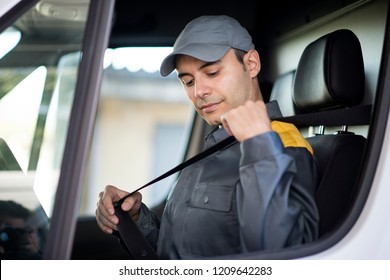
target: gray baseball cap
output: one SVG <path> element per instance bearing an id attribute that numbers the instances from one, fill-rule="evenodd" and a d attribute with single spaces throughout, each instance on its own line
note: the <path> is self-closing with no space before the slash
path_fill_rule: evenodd
<path id="1" fill-rule="evenodd" d="M 241 49 L 239 50 L 248 51 L 255 48 L 251 37 L 247 30 L 235 19 L 231 17 L 223 15 L 213 15 L 211 16 L 202 16 L 195 19 L 188 23 L 177 38 L 173 48 L 173 52 L 166 57 L 161 64 L 160 71 L 161 75 L 165 77 L 171 73 L 175 68 L 175 57 L 179 54 L 188 55 L 203 61 L 211 62 L 216 61 L 222 58 L 230 48 Z"/>

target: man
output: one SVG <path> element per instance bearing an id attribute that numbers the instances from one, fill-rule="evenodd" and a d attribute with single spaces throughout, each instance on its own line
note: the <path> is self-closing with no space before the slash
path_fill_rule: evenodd
<path id="1" fill-rule="evenodd" d="M 31 224 L 30 220 L 32 217 L 32 212 L 22 205 L 11 200 L 0 200 L 0 259 L 42 259 L 41 246 L 41 241 L 38 232 L 38 228 Z"/>
<path id="2" fill-rule="evenodd" d="M 184 169 L 167 201 L 161 220 L 142 203 L 142 197 L 139 192 L 127 198 L 121 206 L 123 210 L 128 211 L 150 243 L 156 247 L 158 255 L 164 259 L 186 259 L 218 256 L 269 249 L 277 249 L 313 241 L 318 236 L 318 214 L 314 199 L 317 177 L 317 173 L 310 146 L 293 125 L 275 121 L 271 122 L 270 118 L 280 117 L 280 111 L 276 103 L 264 104 L 257 77 L 261 67 L 260 58 L 247 31 L 233 18 L 226 16 L 202 16 L 190 22 L 176 40 L 173 52 L 163 60 L 160 71 L 163 76 L 168 76 L 175 68 L 186 93 L 200 115 L 211 125 L 215 126 L 206 139 L 205 148 L 209 147 L 233 134 L 238 142 L 207 158 Z M 129 193 L 112 186 L 107 186 L 104 192 L 100 193 L 96 213 L 97 223 L 104 232 L 111 234 L 117 227 L 118 219 L 114 214 L 113 201 L 117 201 Z"/>

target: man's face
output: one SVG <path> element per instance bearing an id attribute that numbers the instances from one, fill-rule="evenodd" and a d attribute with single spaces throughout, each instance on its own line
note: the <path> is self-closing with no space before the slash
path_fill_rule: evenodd
<path id="1" fill-rule="evenodd" d="M 32 253 L 36 253 L 40 251 L 39 237 L 38 237 L 36 228 L 28 225 L 24 219 L 15 217 L 11 217 L 4 215 L 0 215 L 0 230 L 2 230 L 6 228 L 6 227 L 10 227 L 16 229 L 21 229 L 26 230 L 27 237 L 27 241 L 29 241 L 24 244 L 20 244 L 20 250 L 25 250 Z M 0 245 L 0 253 L 4 253 L 4 247 L 3 249 Z"/>
<path id="2" fill-rule="evenodd" d="M 230 49 L 222 59 L 211 63 L 199 60 L 193 57 L 184 55 L 178 55 L 176 59 L 176 67 L 178 75 L 189 98 L 194 105 L 198 113 L 211 125 L 217 125 L 221 123 L 220 117 L 226 112 L 244 103 L 248 100 L 255 100 L 259 98 L 259 93 L 255 90 L 252 80 L 253 76 L 248 69 L 246 63 L 246 57 L 244 57 L 244 65 L 238 61 L 233 49 Z"/>
<path id="3" fill-rule="evenodd" d="M 22 228 L 26 227 L 26 223 L 24 219 L 23 218 L 11 217 L 4 215 L 0 215 L 0 229 L 3 229 L 8 226 L 10 227 L 17 228 Z"/>

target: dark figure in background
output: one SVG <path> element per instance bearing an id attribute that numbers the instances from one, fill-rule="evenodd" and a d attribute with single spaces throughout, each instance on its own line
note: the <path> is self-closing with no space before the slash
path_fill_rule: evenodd
<path id="1" fill-rule="evenodd" d="M 20 204 L 11 200 L 0 200 L 0 259 L 42 259 L 42 253 L 43 244 L 45 236 L 46 227 L 40 227 L 36 224 L 33 224 L 33 220 L 36 220 L 34 212 Z"/>

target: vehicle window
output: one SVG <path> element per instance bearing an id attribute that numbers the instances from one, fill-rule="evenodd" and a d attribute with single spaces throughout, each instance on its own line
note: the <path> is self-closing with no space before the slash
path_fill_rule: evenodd
<path id="1" fill-rule="evenodd" d="M 14 229 L 9 230 L 16 227 L 12 222 L 4 222 L 10 214 L 20 211 L 24 230 L 33 228 L 40 231 L 40 241 L 39 250 L 34 251 L 37 255 L 27 255 L 33 252 L 24 252 L 23 258 L 38 257 L 44 246 L 44 232 L 48 229 L 56 192 L 71 108 L 73 100 L 78 69 L 81 57 L 81 44 L 86 21 L 88 2 L 84 1 L 83 12 L 75 14 L 57 14 L 55 5 L 39 2 L 0 34 L 0 201 L 1 246 L 11 248 L 7 252 L 18 253 L 11 250 L 16 242 L 15 235 Z M 18 258 L 15 254 L 11 258 Z"/>
<path id="2" fill-rule="evenodd" d="M 83 202 L 80 215 L 94 215 L 99 192 L 108 184 L 113 185 L 129 191 L 137 189 L 175 166 L 182 161 L 194 111 L 183 90 L 175 73 L 163 78 L 159 73 L 159 67 L 163 58 L 171 51 L 171 47 L 130 47 L 128 48 L 107 49 L 105 57 L 105 68 L 103 77 L 101 93 L 89 163 L 89 171 L 86 178 Z M 165 199 L 176 176 L 172 176 L 143 190 L 143 201 L 149 206 L 153 207 Z"/>

